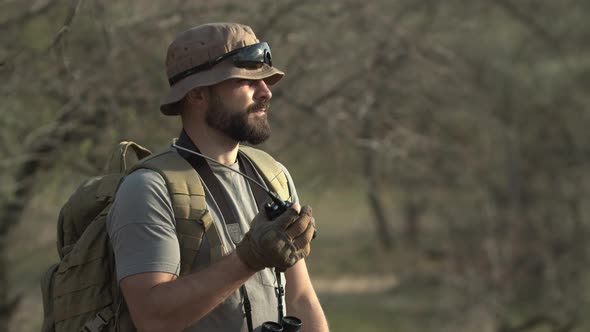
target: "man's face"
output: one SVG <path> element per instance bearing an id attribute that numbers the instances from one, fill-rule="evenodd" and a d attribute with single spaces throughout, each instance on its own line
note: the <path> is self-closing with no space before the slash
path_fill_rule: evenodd
<path id="1" fill-rule="evenodd" d="M 220 93 L 215 89 L 210 89 L 210 94 L 209 107 L 206 114 L 206 121 L 209 126 L 220 131 L 229 137 L 239 142 L 247 142 L 254 145 L 260 144 L 268 139 L 271 133 L 270 123 L 268 123 L 267 114 L 270 108 L 270 97 L 258 98 L 261 92 L 257 91 L 259 83 L 246 80 L 230 80 L 229 84 L 224 82 Z M 263 88 L 268 90 L 265 84 Z"/>

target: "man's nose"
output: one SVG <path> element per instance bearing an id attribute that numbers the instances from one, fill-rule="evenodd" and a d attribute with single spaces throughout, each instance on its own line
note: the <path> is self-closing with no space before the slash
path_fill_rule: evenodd
<path id="1" fill-rule="evenodd" d="M 272 97 L 272 93 L 268 86 L 265 82 L 264 80 L 258 80 L 256 84 L 256 90 L 254 95 L 254 99 L 259 100 L 270 100 Z"/>

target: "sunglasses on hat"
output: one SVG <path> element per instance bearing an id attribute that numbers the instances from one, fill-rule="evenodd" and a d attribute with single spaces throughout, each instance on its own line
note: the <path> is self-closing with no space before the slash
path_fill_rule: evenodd
<path id="1" fill-rule="evenodd" d="M 272 67 L 272 58 L 269 45 L 265 42 L 261 42 L 255 44 L 236 49 L 217 57 L 204 63 L 188 69 L 170 78 L 169 81 L 170 86 L 185 78 L 198 72 L 210 69 L 226 59 L 232 58 L 234 66 L 238 68 L 253 69 L 260 69 L 265 63 Z"/>

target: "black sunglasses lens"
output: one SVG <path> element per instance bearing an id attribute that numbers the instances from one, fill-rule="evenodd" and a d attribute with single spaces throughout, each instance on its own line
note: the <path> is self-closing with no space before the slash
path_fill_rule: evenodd
<path id="1" fill-rule="evenodd" d="M 262 67 L 265 63 L 272 67 L 272 58 L 271 54 L 270 49 L 267 43 L 263 42 L 245 48 L 233 56 L 234 60 L 234 65 L 239 68 L 258 69 Z"/>
<path id="2" fill-rule="evenodd" d="M 236 60 L 235 59 L 234 64 L 237 68 L 253 69 L 257 69 L 261 68 L 264 64 L 263 62 L 242 60 Z"/>

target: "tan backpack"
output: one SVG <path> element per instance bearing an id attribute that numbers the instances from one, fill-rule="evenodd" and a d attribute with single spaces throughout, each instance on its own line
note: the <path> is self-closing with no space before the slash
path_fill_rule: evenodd
<path id="1" fill-rule="evenodd" d="M 147 168 L 157 172 L 165 179 L 174 212 L 181 253 L 181 275 L 189 273 L 191 266 L 199 251 L 203 237 L 206 232 L 211 248 L 211 262 L 220 258 L 224 251 L 220 238 L 215 227 L 211 227 L 212 219 L 206 207 L 205 192 L 200 179 L 190 164 L 171 149 L 155 154 L 135 143 L 125 141 L 120 143 L 111 158 L 106 174 L 89 179 L 82 183 L 61 209 L 58 221 L 57 245 L 60 261 L 49 268 L 41 281 L 44 311 L 42 332 L 61 332 L 136 331 L 127 312 L 116 281 L 114 258 L 109 238 L 106 230 L 105 221 L 118 187 L 125 175 L 140 168 Z M 276 161 L 267 153 L 253 148 L 241 146 L 240 150 L 250 159 L 267 185 L 283 199 L 288 199 L 289 191 L 286 176 Z M 141 160 L 129 167 L 133 157 Z"/>

